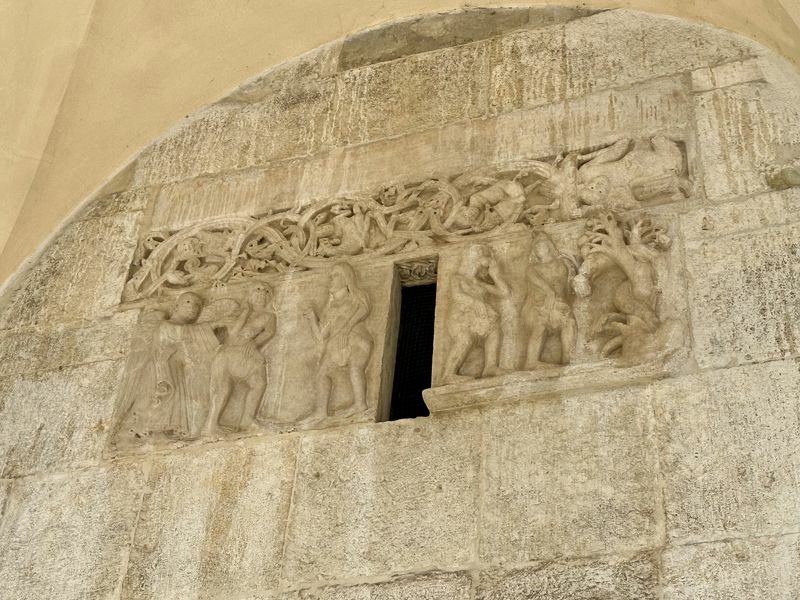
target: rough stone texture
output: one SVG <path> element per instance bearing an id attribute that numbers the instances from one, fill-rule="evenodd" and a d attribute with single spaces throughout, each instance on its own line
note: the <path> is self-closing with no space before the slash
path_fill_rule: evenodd
<path id="1" fill-rule="evenodd" d="M 474 561 L 477 523 L 478 447 L 472 442 L 480 432 L 480 426 L 475 414 L 424 421 L 400 421 L 378 426 L 364 426 L 308 436 L 301 442 L 292 511 L 290 516 L 283 575 L 284 581 L 311 582 L 409 571 L 424 567 L 453 568 Z"/>
<path id="2" fill-rule="evenodd" d="M 139 188 L 127 191 L 121 191 L 101 196 L 90 201 L 78 214 L 78 219 L 85 220 L 100 218 L 116 217 L 125 213 L 144 211 L 152 199 L 155 191 L 151 188 Z"/>
<path id="3" fill-rule="evenodd" d="M 128 549 L 140 502 L 143 477 L 140 466 L 131 465 L 105 468 L 44 479 L 23 479 L 14 483 L 0 531 L 0 588 L 3 597 L 16 600 L 115 598 L 120 580 L 124 573 Z"/>
<path id="4" fill-rule="evenodd" d="M 167 456 L 154 462 L 137 527 L 121 599 L 218 598 L 250 594 L 277 587 L 284 540 L 284 531 L 294 475 L 295 438 L 289 437 L 262 443 Z"/>
<path id="5" fill-rule="evenodd" d="M 122 361 L 106 361 L 34 374 L 11 376 L 0 380 L 0 477 L 15 477 L 28 473 L 96 463 L 100 458 L 110 426 L 121 375 Z"/>
<path id="6" fill-rule="evenodd" d="M 65 320 L 86 319 L 109 313 L 118 304 L 137 240 L 140 213 L 134 212 L 115 217 L 101 218 L 75 222 L 67 226 L 46 249 L 29 271 L 20 276 L 13 289 L 6 293 L 0 305 L 0 329 L 25 325 L 48 324 Z"/>
<path id="7" fill-rule="evenodd" d="M 564 556 L 585 556 L 597 553 L 625 552 L 658 544 L 660 509 L 658 502 L 655 453 L 651 410 L 641 390 L 633 390 L 582 395 L 485 411 L 483 499 L 481 509 L 481 557 L 488 562 L 520 562 Z"/>
<path id="8" fill-rule="evenodd" d="M 797 269 L 799 225 L 788 225 L 715 238 L 687 244 L 686 259 L 696 358 L 701 367 L 720 367 L 778 358 L 796 354 L 800 337 L 800 310 Z M 748 210 L 751 219 L 754 212 Z"/>
<path id="9" fill-rule="evenodd" d="M 26 327 L 0 331 L 0 377 L 30 373 L 89 363 L 123 358 L 127 351 L 131 333 L 137 318 L 136 310 L 96 321 L 61 324 L 48 327 Z"/>
<path id="10" fill-rule="evenodd" d="M 751 42 L 702 25 L 695 25 L 667 18 L 655 19 L 644 13 L 632 13 L 625 11 L 608 11 L 569 23 L 565 27 L 565 40 L 568 78 L 567 95 L 573 97 L 587 94 L 603 88 L 626 85 L 710 65 L 740 60 L 753 55 L 758 47 Z"/>
<path id="11" fill-rule="evenodd" d="M 666 552 L 664 558 L 664 600 L 727 600 L 733 598 L 759 598 L 774 600 L 791 600 L 797 597 L 800 586 L 800 540 L 796 534 L 778 538 L 765 538 L 746 540 L 736 540 L 719 543 L 679 547 Z"/>
<path id="12" fill-rule="evenodd" d="M 539 563 L 530 567 L 513 570 L 481 573 L 475 600 L 511 600 L 515 599 L 540 600 L 593 600 L 601 598 L 612 598 L 616 600 L 643 600 L 659 598 L 657 590 L 658 582 L 658 568 L 651 556 L 609 562 L 602 560 Z"/>
<path id="13" fill-rule="evenodd" d="M 488 75 L 488 53 L 485 45 L 473 44 L 410 57 L 403 61 L 394 61 L 347 71 L 341 76 L 333 121 L 330 125 L 330 138 L 337 145 L 353 144 L 407 133 L 452 122 L 484 116 L 487 107 L 486 82 Z"/>
<path id="14" fill-rule="evenodd" d="M 342 586 L 333 586 L 295 591 L 282 595 L 280 600 L 404 600 L 408 599 L 421 600 L 469 600 L 472 581 L 467 573 L 444 574 L 408 577 L 402 577 L 386 583 L 366 584 L 346 587 Z"/>
<path id="15" fill-rule="evenodd" d="M 694 542 L 753 535 L 786 533 L 800 531 L 800 497 L 798 493 L 800 466 L 800 416 L 797 412 L 797 399 L 800 395 L 800 365 L 795 361 L 783 361 L 724 370 L 654 386 L 654 393 L 669 538 L 674 543 Z"/>

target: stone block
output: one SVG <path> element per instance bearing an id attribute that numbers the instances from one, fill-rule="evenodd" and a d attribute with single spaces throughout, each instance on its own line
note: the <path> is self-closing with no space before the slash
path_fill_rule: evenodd
<path id="1" fill-rule="evenodd" d="M 564 50 L 564 26 L 556 26 L 529 31 L 521 31 L 497 38 L 490 43 L 490 59 L 489 105 L 491 113 L 501 113 L 516 109 L 541 105 L 559 101 L 565 97 L 566 79 L 566 70 Z"/>
<path id="2" fill-rule="evenodd" d="M 800 395 L 800 373 L 797 361 L 784 361 L 723 370 L 655 385 L 653 389 L 664 486 L 668 536 L 675 543 L 699 542 L 733 537 L 794 532 L 800 528 L 800 419 L 797 412 L 797 399 Z"/>
<path id="3" fill-rule="evenodd" d="M 474 412 L 451 417 L 396 421 L 382 424 L 327 431 L 304 438 L 299 451 L 298 468 L 284 559 L 283 583 L 294 587 L 309 583 L 393 574 L 424 569 L 453 569 L 476 560 L 479 446 L 474 443 L 481 429 Z"/>
<path id="4" fill-rule="evenodd" d="M 220 216 L 254 216 L 273 211 L 285 210 L 296 206 L 302 198 L 298 197 L 299 185 L 305 171 L 306 161 L 302 159 L 275 162 L 262 169 L 252 169 L 179 181 L 162 186 L 155 203 L 151 230 L 174 230 Z"/>
<path id="5" fill-rule="evenodd" d="M 696 360 L 702 368 L 727 366 L 774 359 L 797 354 L 800 350 L 800 304 L 797 300 L 800 291 L 797 273 L 798 265 L 800 226 L 795 224 L 726 236 L 700 242 L 688 242 L 685 253 L 689 299 Z"/>
<path id="6" fill-rule="evenodd" d="M 732 86 L 695 95 L 695 109 L 699 145 L 701 149 L 705 194 L 709 200 L 718 201 L 768 190 L 766 174 L 771 167 L 782 165 L 787 158 L 794 158 L 800 151 L 800 128 L 786 125 L 800 121 L 800 96 L 794 88 L 787 90 L 774 82 L 768 83 L 759 82 Z"/>
<path id="7" fill-rule="evenodd" d="M 800 203 L 800 189 L 790 189 L 777 192 L 764 193 L 738 201 L 722 203 L 711 206 L 697 207 L 680 217 L 683 236 L 690 246 L 696 249 L 705 240 L 710 240 L 730 235 L 750 232 L 772 226 L 787 224 L 798 220 Z"/>
<path id="8" fill-rule="evenodd" d="M 281 596 L 281 600 L 444 600 L 470 600 L 471 596 L 472 579 L 467 573 L 441 573 L 443 574 L 423 575 L 396 578 L 389 582 L 346 586 L 329 586 L 289 592 Z"/>
<path id="9" fill-rule="evenodd" d="M 128 549 L 141 499 L 143 476 L 139 465 L 127 465 L 87 471 L 41 479 L 23 479 L 15 482 L 7 502 L 7 508 L 0 532 L 0 587 L 4 598 L 19 600 L 116 598 L 119 583 L 124 573 Z"/>
<path id="10" fill-rule="evenodd" d="M 96 321 L 58 324 L 48 327 L 28 327 L 0 330 L 0 377 L 58 369 L 63 367 L 123 358 L 126 353 L 132 332 L 136 322 L 136 311 L 116 314 L 110 318 Z"/>
<path id="11" fill-rule="evenodd" d="M 577 97 L 605 88 L 616 87 L 717 64 L 742 60 L 755 54 L 758 47 L 753 43 L 704 25 L 625 10 L 611 10 L 568 23 L 565 27 L 565 40 L 568 78 L 566 88 L 568 97 Z"/>
<path id="12" fill-rule="evenodd" d="M 264 100 L 255 104 L 223 103 L 213 105 L 198 114 L 174 132 L 146 149 L 138 159 L 134 182 L 136 186 L 166 183 L 193 177 L 261 166 L 271 161 L 307 155 L 318 149 L 324 126 L 334 94 L 335 84 L 332 80 L 324 80 L 307 88 L 280 95 L 270 95 Z"/>
<path id="13" fill-rule="evenodd" d="M 413 56 L 403 59 L 355 69 L 343 73 L 339 78 L 335 111 L 328 124 L 327 138 L 335 146 L 362 143 L 453 123 L 486 115 L 488 80 L 488 52 L 485 44 L 472 44 Z"/>
<path id="14" fill-rule="evenodd" d="M 0 380 L 0 477 L 16 477 L 28 473 L 94 464 L 99 460 L 108 434 L 121 373 L 122 361 L 106 361 L 34 374 L 11 376 Z"/>
<path id="15" fill-rule="evenodd" d="M 585 556 L 597 553 L 622 553 L 655 546 L 659 541 L 661 512 L 657 482 L 657 459 L 652 438 L 651 407 L 644 389 L 629 388 L 625 390 L 572 396 L 486 410 L 484 428 L 484 477 L 481 513 L 481 559 L 491 563 L 523 562 L 563 556 Z"/>
<path id="16" fill-rule="evenodd" d="M 761 68 L 759 59 L 749 59 L 720 65 L 701 68 L 691 73 L 691 84 L 693 92 L 702 92 L 724 87 L 761 80 L 764 76 Z"/>
<path id="17" fill-rule="evenodd" d="M 30 325 L 50 326 L 58 322 L 93 318 L 111 313 L 112 308 L 118 304 L 137 241 L 140 213 L 134 212 L 115 217 L 94 219 L 68 224 L 56 238 L 47 246 L 34 264 L 14 280 L 5 294 L 0 309 L 0 329 Z"/>
<path id="18" fill-rule="evenodd" d="M 146 210 L 156 191 L 151 188 L 137 188 L 130 190 L 117 192 L 92 198 L 78 213 L 77 218 L 81 220 L 100 218 L 116 217 L 122 214 Z"/>
<path id="19" fill-rule="evenodd" d="M 735 598 L 790 600 L 797 598 L 800 587 L 800 538 L 796 534 L 784 537 L 738 540 L 673 548 L 663 554 L 663 600 L 727 600 Z"/>
<path id="20" fill-rule="evenodd" d="M 616 600 L 645 600 L 658 598 L 658 567 L 655 560 L 648 556 L 626 559 L 601 559 L 577 561 L 555 561 L 507 571 L 485 571 L 480 573 L 476 600 L 514 600 L 523 598 L 527 600 L 595 600 L 601 598 L 612 598 Z"/>
<path id="21" fill-rule="evenodd" d="M 284 531 L 293 483 L 296 437 L 270 437 L 245 445 L 221 447 L 164 456 L 154 461 L 143 502 L 121 595 L 123 599 L 173 599 L 240 597 L 277 587 L 284 541 Z"/>

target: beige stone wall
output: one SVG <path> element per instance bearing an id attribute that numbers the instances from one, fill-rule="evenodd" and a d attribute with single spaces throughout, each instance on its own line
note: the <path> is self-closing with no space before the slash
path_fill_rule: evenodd
<path id="1" fill-rule="evenodd" d="M 0 189 L 0 281 L 4 281 L 41 246 L 86 197 L 96 191 L 156 137 L 189 114 L 227 94 L 241 82 L 274 65 L 336 39 L 391 20 L 462 8 L 463 3 L 446 0 L 384 0 L 364 8 L 364 2 L 318 0 L 258 2 L 223 0 L 206 1 L 200 9 L 193 1 L 173 0 L 168 3 L 107 0 L 72 0 L 55 3 L 45 0 L 11 1 L 0 6 L 0 54 L 8 58 L 0 69 L 4 87 L 0 107 Z M 586 0 L 571 5 L 591 9 L 624 8 L 671 15 L 714 25 L 757 40 L 800 65 L 800 8 L 795 0 Z M 506 7 L 530 4 L 519 0 L 480 3 L 484 6 Z M 500 26 L 515 26 L 517 17 L 500 18 Z M 458 34 L 465 37 L 481 32 L 479 27 Z M 569 4 L 559 0 L 547 0 L 537 5 Z M 424 46 L 428 31 L 414 36 Z"/>
<path id="2" fill-rule="evenodd" d="M 189 118 L 142 153 L 125 176 L 88 203 L 1 298 L 0 322 L 0 596 L 12 598 L 347 598 L 542 598 L 792 598 L 800 594 L 798 457 L 800 453 L 797 254 L 800 190 L 776 179 L 775 169 L 795 165 L 800 152 L 800 79 L 793 69 L 757 44 L 701 25 L 629 11 L 533 13 L 475 41 L 433 35 L 404 50 L 405 25 L 332 44 L 285 64 Z M 550 160 L 560 152 L 602 147 L 620 138 L 660 134 L 680 138 L 693 188 L 687 197 L 647 209 L 673 240 L 662 284 L 672 312 L 688 332 L 684 352 L 654 372 L 607 365 L 593 372 L 565 371 L 543 383 L 534 372 L 495 387 L 438 388 L 450 409 L 416 421 L 341 423 L 118 449 L 114 443 L 122 391 L 129 381 L 140 310 L 118 310 L 140 242 L 156 229 L 174 231 L 218 217 L 258 215 L 444 174 L 449 176 L 522 159 Z M 358 262 L 357 270 L 374 303 L 369 328 L 381 353 L 378 324 L 390 318 L 389 280 L 374 264 L 389 265 L 401 255 Z M 279 399 L 286 404 L 307 402 L 307 395 L 288 385 Z M 457 244 L 441 253 L 440 284 L 447 275 Z M 459 25 L 494 23 L 485 13 L 474 13 Z M 381 370 L 371 364 L 370 389 L 378 389 Z M 513 235 L 492 242 L 514 247 Z"/>

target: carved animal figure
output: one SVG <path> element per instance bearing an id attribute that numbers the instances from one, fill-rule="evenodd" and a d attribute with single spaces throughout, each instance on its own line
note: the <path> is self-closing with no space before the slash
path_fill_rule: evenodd
<path id="1" fill-rule="evenodd" d="M 450 340 L 450 346 L 445 362 L 443 375 L 444 381 L 456 381 L 464 377 L 459 371 L 471 350 L 479 346 L 483 352 L 483 365 L 481 377 L 495 376 L 501 373 L 498 366 L 500 342 L 500 327 L 498 311 L 492 306 L 494 299 L 508 296 L 511 290 L 501 275 L 499 266 L 490 248 L 484 245 L 471 245 L 465 253 L 458 272 L 453 275 L 450 290 L 451 307 L 448 320 L 447 329 Z"/>

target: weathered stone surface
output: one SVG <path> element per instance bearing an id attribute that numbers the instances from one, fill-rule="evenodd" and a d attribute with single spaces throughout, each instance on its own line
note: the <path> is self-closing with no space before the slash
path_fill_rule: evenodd
<path id="1" fill-rule="evenodd" d="M 793 532 L 800 529 L 800 495 L 798 477 L 800 470 L 800 419 L 796 407 L 800 391 L 800 365 L 795 361 L 783 361 L 724 370 L 656 385 L 653 389 L 665 491 L 668 535 L 676 543 L 694 542 L 741 536 Z"/>
<path id="2" fill-rule="evenodd" d="M 764 76 L 761 67 L 761 59 L 747 59 L 742 61 L 737 61 L 714 66 L 705 67 L 691 72 L 691 84 L 693 92 L 702 92 L 744 83 L 762 80 Z"/>
<path id="3" fill-rule="evenodd" d="M 440 600 L 469 600 L 472 580 L 468 574 L 459 573 L 441 574 L 395 578 L 391 582 L 346 586 L 332 586 L 301 590 L 287 593 L 281 596 L 281 600 Z"/>
<path id="4" fill-rule="evenodd" d="M 0 380 L 0 477 L 18 476 L 28 473 L 92 464 L 99 460 L 109 430 L 120 379 L 122 362 L 118 361 L 106 361 L 86 365 L 27 375 L 15 375 Z"/>
<path id="5" fill-rule="evenodd" d="M 705 194 L 710 199 L 716 201 L 767 190 L 768 184 L 765 175 L 769 167 L 782 164 L 784 160 L 800 153 L 800 133 L 797 128 L 787 127 L 786 123 L 797 122 L 800 115 L 797 90 L 771 82 L 736 85 L 695 95 L 695 107 L 699 143 L 701 148 Z"/>
<path id="6" fill-rule="evenodd" d="M 329 124 L 329 138 L 334 145 L 345 145 L 370 141 L 443 125 L 448 123 L 484 116 L 487 106 L 488 52 L 485 45 L 473 44 L 414 56 L 401 60 L 346 71 L 339 79 L 335 112 Z"/>
<path id="7" fill-rule="evenodd" d="M 460 416 L 420 421 L 403 421 L 331 431 L 304 438 L 299 452 L 298 469 L 284 560 L 283 581 L 296 583 L 343 579 L 408 571 L 423 567 L 454 568 L 474 560 L 477 530 L 478 446 L 473 443 L 481 428 L 474 413 Z"/>
<path id="8" fill-rule="evenodd" d="M 249 169 L 228 174 L 194 178 L 162 186 L 156 201 L 151 225 L 152 229 L 175 230 L 213 217 L 234 215 L 249 216 L 287 209 L 297 205 L 303 198 L 297 195 L 298 187 L 308 163 L 302 159 L 274 162 L 264 169 Z"/>
<path id="9" fill-rule="evenodd" d="M 131 333 L 136 322 L 137 312 L 132 311 L 125 313 L 117 314 L 110 318 L 95 321 L 60 324 L 48 327 L 25 327 L 0 331 L 0 377 L 30 373 L 89 363 L 123 358 L 127 351 Z"/>
<path id="10" fill-rule="evenodd" d="M 44 479 L 24 479 L 16 481 L 7 502 L 6 513 L 0 528 L 0 589 L 4 598 L 17 600 L 114 598 L 124 571 L 128 548 L 140 502 L 143 477 L 139 465 L 128 465 L 81 472 Z"/>
<path id="11" fill-rule="evenodd" d="M 699 207 L 681 216 L 681 230 L 690 247 L 696 250 L 703 242 L 730 235 L 750 232 L 772 226 L 784 225 L 798 220 L 800 216 L 800 189 L 790 189 L 777 192 L 764 193 L 738 201 L 722 203 L 707 207 Z"/>
<path id="12" fill-rule="evenodd" d="M 294 473 L 295 437 L 272 437 L 246 446 L 234 446 L 166 456 L 154 462 L 137 527 L 121 597 L 125 599 L 209 598 L 238 597 L 277 587 L 286 520 Z"/>
<path id="13" fill-rule="evenodd" d="M 78 219 L 83 220 L 114 217 L 127 213 L 145 210 L 156 192 L 151 188 L 136 188 L 128 191 L 122 191 L 106 195 L 102 195 L 92 199 L 88 203 L 78 214 Z"/>
<path id="14" fill-rule="evenodd" d="M 660 515 L 659 494 L 656 484 L 656 457 L 652 437 L 651 409 L 644 392 L 635 388 L 624 391 L 590 394 L 486 410 L 484 440 L 485 476 L 481 517 L 481 557 L 485 562 L 520 562 L 564 556 L 584 556 L 595 553 L 624 552 L 657 544 Z"/>
<path id="15" fill-rule="evenodd" d="M 719 367 L 778 358 L 796 354 L 800 349 L 800 306 L 798 299 L 797 256 L 800 225 L 789 225 L 751 232 L 746 232 L 705 241 L 688 243 L 686 250 L 687 278 L 696 358 L 701 367 Z"/>
<path id="16" fill-rule="evenodd" d="M 192 177 L 263 165 L 270 161 L 308 155 L 319 147 L 324 126 L 334 93 L 334 82 L 325 80 L 314 86 L 285 95 L 270 96 L 264 101 L 252 104 L 229 103 L 212 105 L 175 132 L 152 146 L 139 157 L 134 183 L 138 186 L 176 181 Z"/>
<path id="17" fill-rule="evenodd" d="M 29 325 L 49 325 L 60 321 L 92 318 L 109 313 L 118 304 L 136 244 L 140 213 L 134 212 L 115 217 L 79 221 L 65 227 L 61 234 L 47 247 L 34 265 L 16 280 L 14 289 L 6 293 L 0 309 L 0 329 Z"/>
<path id="18" fill-rule="evenodd" d="M 566 85 L 566 74 L 564 36 L 564 26 L 555 26 L 537 30 L 519 32 L 497 38 L 490 46 L 490 93 L 489 102 L 492 113 L 500 113 L 520 108 L 540 105 L 558 101 L 565 97 Z"/>
<path id="19" fill-rule="evenodd" d="M 603 88 L 620 86 L 720 63 L 736 61 L 752 56 L 758 46 L 742 38 L 736 38 L 707 26 L 661 17 L 655 19 L 644 13 L 614 9 L 566 24 L 565 39 L 568 78 L 567 93 L 569 97 L 584 95 Z"/>
<path id="20" fill-rule="evenodd" d="M 657 598 L 658 569 L 652 557 L 644 556 L 630 559 L 571 561 L 557 561 L 536 564 L 530 567 L 506 571 L 486 571 L 481 573 L 475 598 L 481 600 L 592 600 L 603 598 L 618 600 L 644 600 Z"/>
<path id="21" fill-rule="evenodd" d="M 664 578 L 663 600 L 727 600 L 735 598 L 790 600 L 797 598 L 800 585 L 800 540 L 796 534 L 779 538 L 763 538 L 679 547 L 665 552 L 663 560 Z"/>

